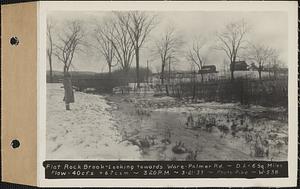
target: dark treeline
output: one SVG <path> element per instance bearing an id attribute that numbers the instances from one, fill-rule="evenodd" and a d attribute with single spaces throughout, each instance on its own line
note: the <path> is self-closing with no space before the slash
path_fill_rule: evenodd
<path id="1" fill-rule="evenodd" d="M 119 80 L 123 81 L 121 83 L 125 81 L 125 83 L 137 83 L 136 78 L 136 68 L 131 68 L 127 71 L 125 71 L 121 69 L 113 71 L 111 74 L 112 75 L 107 74 L 97 74 L 97 76 L 100 75 L 99 76 L 103 75 L 105 78 L 109 79 L 110 76 L 112 78 L 110 79 Z M 147 80 L 152 74 L 151 70 L 147 70 L 147 68 L 140 67 L 139 70 L 139 83 L 143 83 L 148 81 Z"/>
<path id="2" fill-rule="evenodd" d="M 228 80 L 220 81 L 213 81 L 205 83 L 198 82 L 196 83 L 190 82 L 180 83 L 175 85 L 163 86 L 159 86 L 162 93 L 169 93 L 169 96 L 173 96 L 179 98 L 185 98 L 187 97 L 196 100 L 215 101 L 224 103 L 233 102 L 239 102 L 244 105 L 254 104 L 258 105 L 269 106 L 279 106 L 288 107 L 288 78 L 281 78 L 279 79 L 266 79 L 262 80 L 256 79 L 243 79 L 232 81 Z"/>
<path id="3" fill-rule="evenodd" d="M 127 72 L 121 69 L 113 71 L 110 76 L 109 73 L 101 73 L 82 71 L 70 71 L 70 76 L 71 74 L 72 79 L 110 79 L 108 78 L 114 79 L 127 80 L 124 82 L 128 83 L 132 83 L 136 82 L 136 71 L 134 67 L 130 68 Z M 147 82 L 147 78 L 149 78 L 152 74 L 151 70 L 147 70 L 147 68 L 140 67 L 140 77 L 139 81 L 142 82 Z M 63 72 L 61 71 L 53 71 L 52 75 L 53 79 L 52 82 L 55 83 L 59 83 L 63 78 Z M 50 73 L 51 72 L 47 71 L 47 83 L 50 83 Z"/>
<path id="4" fill-rule="evenodd" d="M 128 85 L 128 83 L 136 83 L 136 72 L 135 67 L 131 68 L 127 71 L 121 69 L 113 71 L 111 74 L 107 73 L 84 72 L 76 71 L 70 71 L 70 72 L 74 86 L 78 88 L 81 91 L 87 88 L 93 88 L 100 92 L 112 92 L 112 89 L 117 86 L 121 86 Z M 149 78 L 152 74 L 151 70 L 149 70 L 146 68 L 141 67 L 140 70 L 139 82 L 142 83 L 147 82 Z M 63 72 L 57 71 L 56 71 L 52 73 L 52 82 L 55 83 L 59 83 L 62 81 L 63 77 Z M 50 82 L 50 75 L 48 71 L 47 74 L 47 82 Z"/>

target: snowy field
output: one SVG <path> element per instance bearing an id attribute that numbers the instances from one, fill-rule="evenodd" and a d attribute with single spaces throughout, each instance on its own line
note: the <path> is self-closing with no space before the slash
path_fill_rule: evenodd
<path id="1" fill-rule="evenodd" d="M 46 155 L 48 159 L 107 159 L 111 160 L 128 159 L 132 160 L 139 159 L 139 150 L 137 146 L 132 145 L 128 142 L 125 141 L 121 142 L 122 139 L 116 128 L 116 123 L 111 114 L 107 109 L 111 108 L 103 97 L 99 95 L 88 94 L 80 92 L 75 92 L 75 103 L 71 105 L 71 111 L 66 111 L 64 101 L 63 103 L 64 91 L 61 84 L 47 84 L 47 127 L 46 125 L 47 140 L 46 144 L 47 148 Z"/>

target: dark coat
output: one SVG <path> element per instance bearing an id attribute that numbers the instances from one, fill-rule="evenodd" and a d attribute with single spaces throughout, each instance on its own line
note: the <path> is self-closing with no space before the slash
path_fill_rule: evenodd
<path id="1" fill-rule="evenodd" d="M 64 102 L 68 104 L 69 103 L 74 103 L 74 93 L 73 91 L 71 79 L 67 77 L 68 78 L 64 78 L 63 80 L 64 90 L 64 99 L 62 100 L 66 101 Z"/>

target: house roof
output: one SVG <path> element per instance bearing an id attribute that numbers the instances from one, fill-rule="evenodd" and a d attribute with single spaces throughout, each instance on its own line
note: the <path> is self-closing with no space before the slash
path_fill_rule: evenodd
<path id="1" fill-rule="evenodd" d="M 248 70 L 248 64 L 244 61 L 236 61 L 233 65 L 235 71 L 243 71 Z"/>
<path id="2" fill-rule="evenodd" d="M 236 60 L 235 65 L 247 65 L 246 61 L 237 61 Z"/>
<path id="3" fill-rule="evenodd" d="M 252 63 L 248 66 L 248 70 L 249 69 L 257 70 L 259 68 L 253 63 Z"/>
<path id="4" fill-rule="evenodd" d="M 201 74 L 208 73 L 217 73 L 216 68 L 216 66 L 214 65 L 206 65 L 201 67 L 203 68 L 197 72 Z"/>

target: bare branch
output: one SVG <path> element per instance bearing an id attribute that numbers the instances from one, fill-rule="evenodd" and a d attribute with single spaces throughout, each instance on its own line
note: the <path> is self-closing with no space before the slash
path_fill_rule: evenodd
<path id="1" fill-rule="evenodd" d="M 218 41 L 218 43 L 216 49 L 224 51 L 226 55 L 229 59 L 230 60 L 231 76 L 233 80 L 234 65 L 239 54 L 241 49 L 244 49 L 243 45 L 246 43 L 245 38 L 249 28 L 243 20 L 240 21 L 234 22 L 233 22 L 226 25 L 224 30 L 221 32 L 216 34 Z"/>
<path id="2" fill-rule="evenodd" d="M 168 61 L 171 57 L 173 61 L 176 57 L 176 54 L 179 50 L 182 44 L 182 42 L 176 33 L 174 28 L 170 27 L 171 28 L 168 28 L 162 38 L 158 40 L 156 40 L 155 45 L 155 49 L 153 53 L 154 55 L 159 57 L 161 61 L 161 68 L 162 82 L 163 84 L 163 79 L 164 75 L 165 67 L 167 63 L 167 59 Z"/>
<path id="3" fill-rule="evenodd" d="M 204 40 L 199 38 L 195 38 L 193 41 L 192 48 L 191 46 L 186 56 L 187 61 L 191 62 L 191 63 L 196 65 L 199 71 L 201 70 L 205 62 L 204 59 L 205 61 L 204 53 L 201 51 L 203 51 L 203 47 L 205 44 Z"/>
<path id="4" fill-rule="evenodd" d="M 76 51 L 80 49 L 79 47 L 83 45 L 84 45 L 84 41 L 82 40 L 84 36 L 83 30 L 79 22 L 77 21 L 73 21 L 67 24 L 66 32 L 65 30 L 62 35 L 58 35 L 58 40 L 57 44 L 53 45 L 55 46 L 55 50 L 54 54 L 64 65 L 64 71 L 67 72 L 72 64 L 72 62 L 75 52 Z"/>

